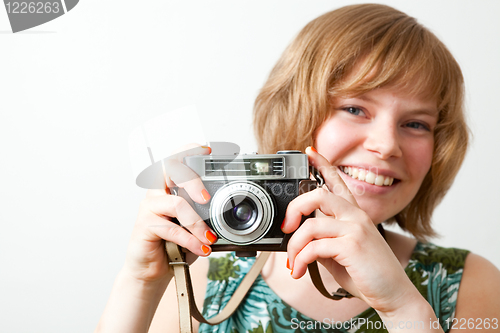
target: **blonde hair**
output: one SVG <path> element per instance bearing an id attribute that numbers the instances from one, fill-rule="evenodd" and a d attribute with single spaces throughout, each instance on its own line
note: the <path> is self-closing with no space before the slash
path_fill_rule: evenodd
<path id="1" fill-rule="evenodd" d="M 308 146 L 313 145 L 316 132 L 329 115 L 331 97 L 351 95 L 356 96 L 380 87 L 395 87 L 405 89 L 406 92 L 437 101 L 439 113 L 437 125 L 434 132 L 434 148 L 432 165 L 417 194 L 407 206 L 389 221 L 395 221 L 405 230 L 422 240 L 435 235 L 430 223 L 432 213 L 451 185 L 466 154 L 469 133 L 465 120 L 463 106 L 463 78 L 459 65 L 445 46 L 435 35 L 421 25 L 413 18 L 391 7 L 375 4 L 346 6 L 325 14 L 310 22 L 298 35 L 282 55 L 256 99 L 254 107 L 254 130 L 260 153 L 274 153 L 279 150 L 290 149 L 304 150 Z"/>

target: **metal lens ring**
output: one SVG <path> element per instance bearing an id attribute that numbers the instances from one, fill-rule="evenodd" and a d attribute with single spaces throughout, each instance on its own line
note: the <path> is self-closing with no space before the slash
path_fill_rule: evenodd
<path id="1" fill-rule="evenodd" d="M 267 234 L 272 225 L 272 221 L 274 216 L 274 206 L 271 198 L 267 192 L 260 186 L 255 183 L 238 181 L 223 185 L 211 199 L 210 214 L 212 225 L 216 232 L 229 242 L 239 245 L 245 245 L 255 243 Z"/>

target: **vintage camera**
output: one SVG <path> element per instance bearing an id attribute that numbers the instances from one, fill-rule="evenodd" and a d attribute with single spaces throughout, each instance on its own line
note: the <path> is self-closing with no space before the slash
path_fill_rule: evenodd
<path id="1" fill-rule="evenodd" d="M 238 256 L 255 256 L 256 251 L 286 251 L 286 246 L 291 234 L 285 235 L 281 230 L 281 226 L 288 204 L 300 194 L 313 190 L 318 182 L 310 179 L 310 169 L 307 155 L 297 151 L 280 151 L 275 154 L 249 154 L 234 156 L 219 156 L 203 155 L 184 157 L 184 163 L 199 175 L 211 197 L 210 203 L 201 205 L 191 201 L 192 206 L 200 216 L 218 235 L 218 241 L 212 245 L 212 251 L 236 251 Z"/>

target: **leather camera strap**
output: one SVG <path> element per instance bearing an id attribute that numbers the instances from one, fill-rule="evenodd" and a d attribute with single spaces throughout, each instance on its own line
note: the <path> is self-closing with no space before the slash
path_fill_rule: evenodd
<path id="1" fill-rule="evenodd" d="M 262 252 L 256 260 L 250 270 L 245 276 L 227 304 L 217 315 L 209 319 L 205 319 L 199 311 L 194 300 L 194 296 L 188 264 L 184 261 L 184 256 L 177 244 L 170 242 L 166 242 L 166 248 L 169 260 L 169 264 L 173 267 L 174 271 L 179 310 L 179 324 L 181 333 L 192 333 L 192 325 L 191 316 L 200 322 L 215 325 L 220 323 L 228 318 L 232 315 L 243 299 L 262 269 L 271 252 Z M 308 269 L 312 282 L 320 293 L 327 298 L 334 300 L 339 300 L 345 298 L 352 298 L 353 296 L 343 288 L 339 288 L 337 291 L 330 294 L 326 289 L 323 283 L 318 268 L 316 261 L 308 265 Z"/>
<path id="2" fill-rule="evenodd" d="M 255 261 L 253 265 L 240 284 L 225 307 L 215 316 L 209 319 L 205 319 L 199 311 L 194 300 L 194 296 L 188 264 L 185 262 L 183 253 L 180 250 L 179 246 L 171 242 L 166 242 L 166 248 L 169 261 L 169 265 L 173 267 L 175 278 L 179 309 L 179 324 L 181 333 L 192 333 L 192 326 L 191 315 L 200 322 L 215 325 L 220 323 L 230 317 L 239 305 L 246 294 L 261 271 L 270 254 L 269 252 L 262 252 Z"/>
<path id="3" fill-rule="evenodd" d="M 344 298 L 350 298 L 355 297 L 343 288 L 338 288 L 336 292 L 331 293 L 327 291 L 322 281 L 316 261 L 308 265 L 308 270 L 312 281 L 317 290 L 324 296 L 330 299 L 335 300 L 340 300 Z"/>

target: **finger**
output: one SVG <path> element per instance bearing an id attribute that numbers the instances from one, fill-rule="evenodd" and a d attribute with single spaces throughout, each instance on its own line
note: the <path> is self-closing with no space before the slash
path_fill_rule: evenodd
<path id="1" fill-rule="evenodd" d="M 166 192 L 169 190 L 167 189 L 149 189 L 146 193 L 146 197 L 164 196 L 165 195 L 170 193 Z"/>
<path id="2" fill-rule="evenodd" d="M 208 226 L 194 210 L 184 198 L 170 195 L 163 196 L 159 196 L 146 198 L 144 204 L 147 210 L 160 217 L 176 217 L 179 223 L 204 244 L 211 245 L 216 241 L 217 237 L 215 233 Z"/>
<path id="3" fill-rule="evenodd" d="M 318 169 L 324 179 L 329 191 L 343 198 L 349 202 L 357 207 L 359 207 L 352 193 L 347 186 L 339 174 L 340 170 L 335 166 L 330 164 L 330 162 L 320 154 L 312 147 L 308 147 L 305 151 L 309 158 L 309 163 L 317 169 Z"/>
<path id="4" fill-rule="evenodd" d="M 282 225 L 282 232 L 289 233 L 295 231 L 299 226 L 303 216 L 307 216 L 313 213 L 317 208 L 326 215 L 339 219 L 352 219 L 356 211 L 354 206 L 343 198 L 335 195 L 327 190 L 320 188 L 314 190 L 301 195 L 291 201 L 287 207 L 285 218 Z"/>
<path id="5" fill-rule="evenodd" d="M 178 245 L 187 249 L 191 252 L 199 256 L 208 256 L 211 252 L 210 246 L 188 231 L 180 226 L 156 215 L 152 215 L 148 220 L 149 224 L 145 226 L 152 239 L 163 239 L 178 244 Z"/>
<path id="6" fill-rule="evenodd" d="M 171 159 L 175 159 L 181 162 L 183 161 L 184 157 L 190 156 L 201 155 L 206 155 L 211 153 L 211 148 L 207 146 L 205 146 L 195 143 L 191 143 L 180 147 L 181 148 L 175 150 L 172 155 L 167 158 Z"/>
<path id="7" fill-rule="evenodd" d="M 324 238 L 331 238 L 342 237 L 345 233 L 347 229 L 347 224 L 330 218 L 308 218 L 292 236 L 289 241 L 287 247 L 287 253 L 291 269 L 293 268 L 296 255 L 312 241 Z"/>
<path id="8" fill-rule="evenodd" d="M 211 197 L 200 178 L 194 171 L 187 166 L 180 162 L 175 159 L 164 161 L 165 171 L 168 176 L 167 178 L 172 180 L 175 185 L 186 190 L 191 199 L 200 204 L 204 204 L 208 202 Z"/>
<path id="9" fill-rule="evenodd" d="M 179 187 L 184 188 L 191 198 L 196 202 L 200 204 L 206 204 L 210 199 L 210 195 L 204 186 L 198 174 L 188 167 L 183 164 L 184 158 L 188 156 L 201 155 L 206 155 L 211 153 L 211 148 L 192 144 L 184 147 L 185 149 L 171 156 L 163 161 L 163 167 L 164 165 L 166 183 L 168 187 L 178 186 Z"/>
<path id="10" fill-rule="evenodd" d="M 307 265 L 319 259 L 325 259 L 329 258 L 334 260 L 338 254 L 337 248 L 342 248 L 342 238 L 325 238 L 310 242 L 297 254 L 294 260 L 294 265 L 291 274 L 293 278 L 297 279 L 301 277 L 306 273 L 307 269 Z"/>

